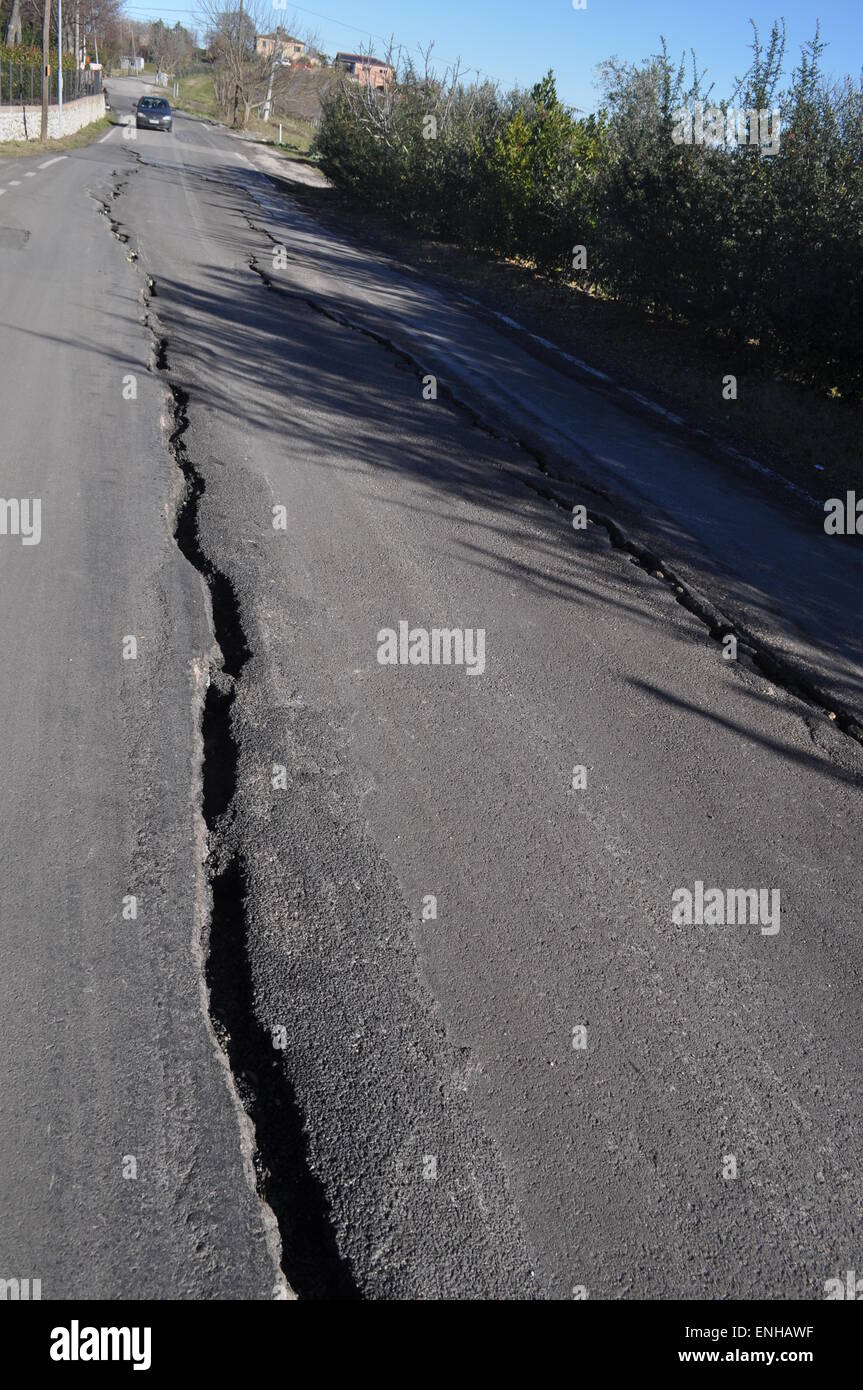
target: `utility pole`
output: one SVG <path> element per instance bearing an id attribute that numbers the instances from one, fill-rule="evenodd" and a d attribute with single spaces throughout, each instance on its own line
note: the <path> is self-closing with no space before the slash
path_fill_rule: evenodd
<path id="1" fill-rule="evenodd" d="M 276 35 L 272 62 L 270 68 L 267 96 L 264 105 L 262 115 L 264 121 L 268 122 L 270 117 L 275 71 L 282 52 L 280 44 Z"/>
<path id="2" fill-rule="evenodd" d="M 58 110 L 59 132 L 61 137 L 63 133 L 63 80 L 62 57 L 62 0 L 57 0 L 58 8 L 58 30 L 57 34 L 58 54 Z"/>
<path id="3" fill-rule="evenodd" d="M 241 74 L 244 48 L 243 41 L 243 0 L 239 0 L 238 40 L 236 56 L 237 68 L 235 72 L 235 85 L 233 119 L 233 126 L 236 130 L 240 84 L 239 78 Z"/>
<path id="4" fill-rule="evenodd" d="M 41 120 L 41 139 L 43 143 L 48 140 L 48 116 L 50 69 L 50 14 L 51 0 L 44 0 L 42 47 L 43 64 L 42 87 Z"/>

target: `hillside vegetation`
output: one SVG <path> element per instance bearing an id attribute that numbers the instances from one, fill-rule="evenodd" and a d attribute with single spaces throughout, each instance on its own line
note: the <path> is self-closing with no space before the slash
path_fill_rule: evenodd
<path id="1" fill-rule="evenodd" d="M 837 84 L 824 80 L 819 34 L 805 46 L 786 88 L 781 88 L 785 31 L 778 23 L 765 47 L 755 33 L 749 70 L 727 102 L 718 102 L 695 65 L 673 62 L 665 49 L 638 65 L 611 60 L 600 67 L 603 101 L 598 114 L 580 118 L 559 101 L 551 72 L 526 93 L 438 78 L 407 65 L 387 92 L 374 96 L 356 83 L 340 82 L 325 95 L 317 147 L 325 173 L 354 197 L 427 235 L 525 261 L 590 291 L 630 304 L 663 321 L 685 323 L 710 340 L 731 345 L 770 369 L 829 395 L 859 400 L 863 391 L 863 82 L 848 78 Z M 771 145 L 680 143 L 680 111 L 718 105 L 723 112 L 779 110 L 779 136 Z"/>

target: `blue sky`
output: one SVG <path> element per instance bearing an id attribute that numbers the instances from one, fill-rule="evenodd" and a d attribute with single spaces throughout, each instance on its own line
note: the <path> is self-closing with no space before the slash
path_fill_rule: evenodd
<path id="1" fill-rule="evenodd" d="M 590 0 L 585 10 L 574 10 L 572 0 L 534 0 L 529 5 L 512 0 L 349 0 L 314 0 L 302 7 L 287 0 L 286 11 L 272 9 L 273 25 L 295 12 L 300 25 L 316 29 L 327 53 L 370 44 L 379 51 L 389 34 L 410 51 L 434 39 L 434 60 L 442 67 L 460 56 L 463 66 L 479 70 L 507 85 L 530 85 L 552 67 L 558 79 L 558 92 L 567 102 L 590 111 L 598 104 L 592 69 L 612 53 L 635 62 L 655 51 L 663 33 L 674 56 L 694 46 L 699 64 L 716 81 L 715 96 L 730 96 L 734 79 L 748 64 L 749 18 L 754 18 L 765 40 L 774 18 L 784 15 L 788 31 L 787 68 L 795 65 L 800 44 L 812 34 L 818 17 L 827 47 L 824 66 L 835 75 L 858 74 L 863 66 L 863 4 L 858 0 L 698 0 Z M 183 8 L 182 0 L 147 5 L 145 0 L 129 0 L 126 7 L 129 16 L 192 24 L 194 12 Z"/>

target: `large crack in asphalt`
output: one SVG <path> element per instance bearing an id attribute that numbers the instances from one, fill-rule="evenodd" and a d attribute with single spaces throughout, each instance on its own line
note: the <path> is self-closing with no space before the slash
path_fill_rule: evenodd
<path id="1" fill-rule="evenodd" d="M 237 791 L 239 748 L 232 715 L 241 673 L 253 655 L 244 629 L 239 601 L 232 581 L 205 550 L 198 522 L 207 482 L 189 456 L 184 437 L 189 428 L 190 395 L 169 375 L 169 341 L 151 303 L 158 293 L 155 279 L 148 274 L 140 294 L 145 311 L 141 321 L 153 340 L 148 368 L 163 378 L 169 397 L 168 451 L 182 478 L 182 491 L 175 513 L 173 536 L 179 550 L 203 579 L 209 595 L 210 624 L 214 639 L 201 711 L 200 811 L 207 835 L 204 875 L 209 899 L 203 933 L 204 994 L 213 1035 L 225 1055 L 235 1094 L 252 1127 L 252 1161 L 256 1190 L 278 1226 L 280 1267 L 286 1286 L 277 1285 L 273 1294 L 306 1299 L 357 1299 L 361 1294 L 337 1246 L 324 1187 L 310 1165 L 303 1116 L 274 1039 L 257 1017 L 246 905 L 249 896 L 244 856 L 232 833 L 234 799 Z M 113 216 L 111 204 L 126 186 L 115 170 L 109 202 L 94 194 L 116 240 L 128 246 L 130 234 Z M 137 260 L 137 251 L 131 250 L 126 259 Z"/>
<path id="2" fill-rule="evenodd" d="M 671 593 L 674 600 L 704 625 L 711 640 L 721 645 L 729 638 L 735 638 L 738 663 L 745 665 L 789 696 L 825 716 L 844 734 L 863 747 L 863 726 L 854 711 L 841 705 L 797 664 L 758 638 L 740 617 L 732 618 L 705 596 L 694 591 L 658 554 L 632 540 L 613 518 L 575 492 L 565 495 L 553 484 L 577 487 L 576 481 L 555 469 L 552 459 L 535 441 L 513 430 L 496 427 L 451 386 L 437 378 L 437 391 L 476 429 L 521 451 L 544 478 L 543 483 L 517 475 L 525 488 L 563 512 L 571 515 L 574 505 L 584 506 L 588 524 L 604 531 L 612 548 L 628 555 L 632 562 Z M 266 271 L 253 254 L 248 265 L 270 291 L 300 301 L 317 314 L 375 342 L 407 367 L 422 385 L 431 368 L 387 336 L 300 291 L 287 289 Z M 251 230 L 268 239 L 275 248 L 284 245 L 265 228 L 258 225 L 244 209 L 239 209 Z M 586 483 L 580 489 L 596 493 Z"/>
<path id="3" fill-rule="evenodd" d="M 246 913 L 248 890 L 244 856 L 230 833 L 240 751 L 231 716 L 239 679 L 252 654 L 244 631 L 238 598 L 231 580 L 215 565 L 202 546 L 198 522 L 207 484 L 187 454 L 183 438 L 189 427 L 189 396 L 168 378 L 175 420 L 168 447 L 186 482 L 185 498 L 178 511 L 174 535 L 179 548 L 209 587 L 214 634 L 222 664 L 212 669 L 203 709 L 202 813 L 208 834 L 208 872 L 211 900 L 206 978 L 214 1029 L 229 1061 L 240 1099 L 254 1126 L 256 1145 L 254 1160 L 259 1192 L 274 1212 L 282 1239 L 282 1268 L 300 1298 L 356 1298 L 358 1289 L 336 1245 L 323 1186 L 309 1165 L 303 1117 L 273 1038 L 257 1017 Z M 168 342 L 163 336 L 158 341 L 167 364 Z"/>
<path id="4" fill-rule="evenodd" d="M 170 375 L 170 344 L 152 304 L 158 293 L 156 281 L 148 274 L 141 298 L 146 310 L 141 322 L 151 335 L 150 369 L 164 380 L 169 399 L 170 429 L 166 446 L 184 482 L 172 533 L 179 550 L 202 577 L 209 595 L 214 643 L 201 710 L 201 815 L 208 839 L 204 869 L 209 898 L 205 928 L 204 981 L 210 1025 L 226 1059 L 234 1091 L 252 1128 L 255 1186 L 278 1226 L 281 1268 L 292 1292 L 301 1298 L 359 1298 L 357 1283 L 337 1246 L 324 1187 L 310 1165 L 302 1111 L 273 1039 L 257 1016 L 247 913 L 249 890 L 245 858 L 233 834 L 233 811 L 237 788 L 239 746 L 232 716 L 239 682 L 254 654 L 244 628 L 239 601 L 232 582 L 206 551 L 198 524 L 207 481 L 188 454 L 184 438 L 189 428 L 190 397 Z M 630 541 L 612 518 L 587 506 L 588 522 L 606 531 L 610 543 L 673 592 L 674 598 L 704 623 L 714 641 L 738 634 L 739 649 L 757 669 L 788 693 L 828 714 L 842 731 L 863 744 L 863 731 L 852 714 L 841 710 L 796 670 L 688 589 L 656 555 Z M 438 390 L 475 427 L 524 451 L 544 477 L 533 482 L 519 475 L 526 488 L 568 514 L 573 501 L 552 485 L 573 483 L 558 473 L 532 442 L 494 427 L 445 383 L 438 382 Z M 389 338 L 302 293 L 286 290 L 251 256 L 249 266 L 269 289 L 298 299 L 319 314 L 378 343 L 422 378 L 428 369 Z M 110 202 L 94 194 L 116 240 L 128 247 L 130 234 L 113 215 L 113 204 L 143 161 L 132 151 L 139 164 L 111 186 Z M 251 230 L 281 244 L 242 211 Z M 126 259 L 137 261 L 137 251 L 130 247 Z"/>

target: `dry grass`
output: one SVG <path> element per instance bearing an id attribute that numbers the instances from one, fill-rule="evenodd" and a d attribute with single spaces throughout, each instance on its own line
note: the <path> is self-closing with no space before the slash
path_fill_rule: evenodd
<path id="1" fill-rule="evenodd" d="M 225 122 L 225 114 L 219 110 L 216 100 L 211 73 L 196 73 L 180 79 L 179 95 L 174 104 L 179 110 L 194 116 L 203 116 L 218 122 Z M 286 116 L 281 118 L 283 140 L 282 147 L 292 158 L 303 159 L 308 157 L 314 135 L 314 128 L 311 122 L 295 116 Z M 272 144 L 278 149 L 279 121 L 275 119 L 263 123 L 253 112 L 246 131 L 249 136 L 263 143 Z"/>

